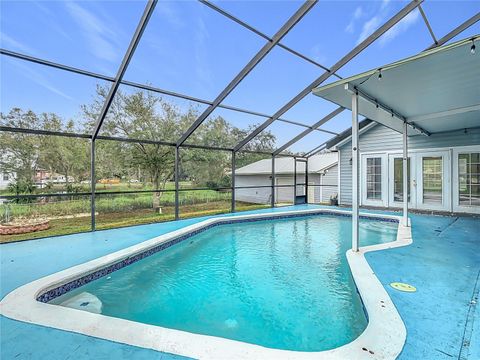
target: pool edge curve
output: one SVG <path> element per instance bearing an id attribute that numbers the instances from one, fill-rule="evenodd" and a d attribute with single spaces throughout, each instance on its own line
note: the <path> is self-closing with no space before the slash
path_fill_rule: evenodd
<path id="1" fill-rule="evenodd" d="M 220 223 L 242 221 L 240 220 L 286 217 L 290 215 L 326 214 L 350 216 L 351 211 L 331 209 L 311 209 L 220 217 L 208 219 L 165 234 L 79 265 L 74 266 L 31 282 L 20 287 L 7 294 L 0 303 L 0 314 L 12 319 L 63 330 L 130 345 L 200 359 L 262 359 L 267 358 L 290 359 L 395 359 L 400 353 L 406 340 L 406 328 L 394 304 L 366 260 L 364 253 L 409 245 L 412 243 L 411 228 L 403 225 L 400 217 L 392 215 L 360 214 L 366 217 L 381 220 L 394 221 L 398 223 L 396 241 L 359 248 L 359 252 L 347 251 L 346 255 L 353 278 L 369 318 L 367 327 L 356 339 L 349 343 L 334 349 L 317 352 L 307 352 L 273 349 L 229 339 L 160 327 L 59 306 L 37 301 L 38 297 L 50 290 L 70 282 L 153 248 L 158 245 Z"/>

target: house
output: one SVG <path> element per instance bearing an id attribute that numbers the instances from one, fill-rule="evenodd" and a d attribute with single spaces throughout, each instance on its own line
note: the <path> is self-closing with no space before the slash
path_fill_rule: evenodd
<path id="1" fill-rule="evenodd" d="M 7 188 L 11 183 L 15 181 L 16 175 L 15 173 L 0 172 L 0 190 L 3 190 Z"/>
<path id="2" fill-rule="evenodd" d="M 325 145 L 331 150 L 337 150 L 339 154 L 339 204 L 352 206 L 355 212 L 358 205 L 386 208 L 403 208 L 405 221 L 408 209 L 448 212 L 480 213 L 480 58 L 474 51 L 475 36 L 421 53 L 406 59 L 313 89 L 313 93 L 342 107 L 352 110 L 352 119 L 358 119 L 359 114 L 368 119 L 360 124 L 355 120 L 353 131 L 344 132 Z M 358 179 L 358 184 L 352 182 L 352 178 Z M 406 170 L 404 175 L 403 164 Z"/>
<path id="3" fill-rule="evenodd" d="M 250 203 L 269 204 L 271 201 L 271 192 L 272 160 L 269 158 L 252 163 L 240 168 L 236 169 L 235 174 L 236 200 Z M 337 194 L 337 187 L 338 177 L 337 166 L 338 158 L 336 152 L 327 152 L 310 157 L 308 163 L 308 188 L 307 201 L 310 203 L 323 203 L 328 202 L 331 196 Z M 294 203 L 294 182 L 295 164 L 296 162 L 297 192 L 297 196 L 305 195 L 305 162 L 291 157 L 277 157 L 275 160 L 275 199 L 276 203 L 281 203 L 290 204 Z"/>
<path id="4" fill-rule="evenodd" d="M 43 188 L 49 184 L 63 184 L 67 183 L 67 176 L 59 174 L 54 172 L 50 172 L 46 170 L 42 169 L 37 169 L 34 177 L 35 185 L 40 188 Z M 72 183 L 76 181 L 73 176 L 68 176 L 68 183 Z"/>
<path id="5" fill-rule="evenodd" d="M 409 171 L 408 194 L 409 208 L 435 211 L 480 213 L 480 127 L 431 134 L 429 137 L 419 135 L 409 137 Z M 402 162 L 402 134 L 378 123 L 367 119 L 360 123 L 359 137 L 360 161 L 360 205 L 387 208 L 401 208 L 403 199 Z M 326 144 L 329 149 L 339 151 L 339 205 L 351 205 L 352 193 L 352 157 L 351 130 L 349 129 Z"/>

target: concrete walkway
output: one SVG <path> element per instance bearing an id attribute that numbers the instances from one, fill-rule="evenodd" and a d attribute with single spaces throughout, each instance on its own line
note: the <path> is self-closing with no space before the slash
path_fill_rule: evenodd
<path id="1" fill-rule="evenodd" d="M 411 246 L 374 253 L 369 253 L 365 256 L 378 277 L 390 295 L 407 327 L 407 342 L 399 359 L 471 359 L 480 360 L 480 324 L 478 304 L 479 299 L 480 249 L 480 219 L 432 216 L 411 215 L 413 243 Z M 408 283 L 417 287 L 417 292 L 413 293 L 400 292 L 391 288 L 389 284 L 396 281 Z"/>
<path id="2" fill-rule="evenodd" d="M 480 219 L 412 215 L 414 244 L 409 247 L 368 254 L 367 259 L 390 294 L 407 326 L 407 343 L 401 355 L 401 359 L 480 359 L 480 321 L 472 299 L 478 292 L 479 284 L 474 291 L 480 270 Z M 90 260 L 204 219 L 199 218 L 173 222 L 131 227 L 127 238 L 124 229 L 109 230 L 0 245 L 0 293 L 1 297 L 16 288 L 35 279 Z M 0 326 L 0 359 L 182 359 L 180 357 L 44 327 L 27 324 L 1 317 Z M 401 293 L 390 288 L 388 284 L 394 281 L 401 281 L 410 283 L 419 289 L 416 293 Z M 314 204 L 293 207 L 279 208 L 274 210 L 317 208 Z M 270 212 L 271 209 L 253 211 L 253 213 Z"/>

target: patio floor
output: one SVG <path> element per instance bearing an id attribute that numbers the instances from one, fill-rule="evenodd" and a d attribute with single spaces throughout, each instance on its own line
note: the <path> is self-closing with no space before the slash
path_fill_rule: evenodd
<path id="1" fill-rule="evenodd" d="M 394 302 L 407 328 L 407 341 L 399 359 L 480 359 L 480 324 L 478 306 L 479 289 L 480 261 L 480 219 L 476 218 L 411 215 L 413 244 L 406 247 L 366 254 L 366 258 Z M 397 281 L 411 284 L 418 288 L 416 293 L 398 292 L 388 285 Z"/>
<path id="2" fill-rule="evenodd" d="M 414 243 L 407 247 L 367 254 L 367 259 L 394 301 L 407 327 L 407 341 L 400 359 L 480 359 L 480 323 L 473 298 L 478 300 L 480 265 L 480 219 L 419 215 L 411 215 Z M 137 226 L 134 233 L 128 239 L 122 238 L 122 229 L 110 230 L 0 245 L 1 270 L 0 277 L 1 298 L 17 287 L 41 277 L 104 255 L 204 219 L 198 218 L 174 222 Z M 103 359 L 180 359 L 181 357 L 53 329 L 24 323 L 1 317 L 0 326 L 1 335 L 0 354 L 1 359 L 86 359 L 90 358 Z M 395 281 L 407 282 L 417 287 L 417 293 L 401 293 L 390 288 L 388 284 Z M 313 204 L 273 209 L 279 211 L 319 207 Z M 272 209 L 252 211 L 256 213 L 268 212 Z"/>

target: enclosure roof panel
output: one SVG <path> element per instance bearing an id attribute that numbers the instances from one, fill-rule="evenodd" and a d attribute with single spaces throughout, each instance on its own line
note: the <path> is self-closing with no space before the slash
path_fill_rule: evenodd
<path id="1" fill-rule="evenodd" d="M 346 88 L 359 90 L 359 114 L 400 132 L 402 131 L 403 122 L 386 110 L 375 105 L 380 104 L 402 116 L 410 123 L 422 128 L 431 133 L 462 129 L 480 125 L 480 55 L 471 53 L 471 47 L 474 41 L 479 45 L 479 35 L 447 45 L 423 52 L 415 56 L 345 79 L 314 89 L 314 94 L 351 110 L 352 95 Z M 417 135 L 419 131 L 409 128 L 409 135 Z M 378 77 L 381 72 L 381 81 Z"/>

